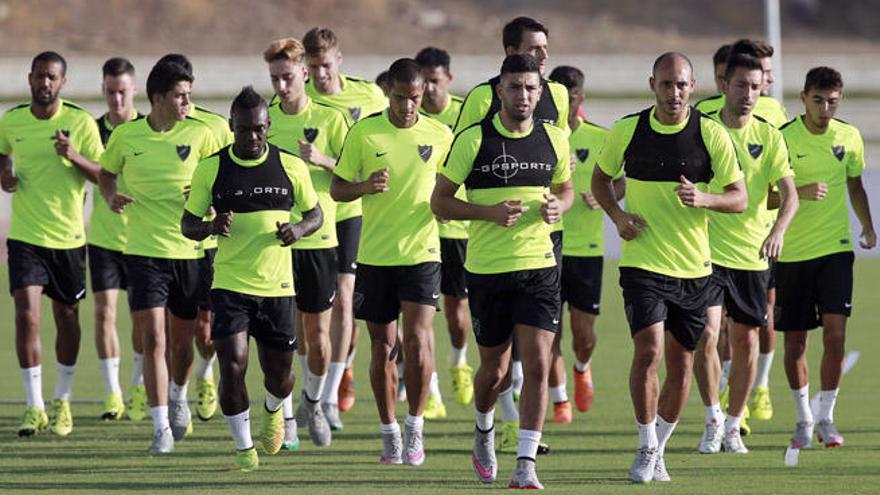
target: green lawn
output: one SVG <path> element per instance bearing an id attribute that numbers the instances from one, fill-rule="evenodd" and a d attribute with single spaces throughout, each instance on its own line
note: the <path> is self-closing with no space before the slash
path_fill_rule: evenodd
<path id="1" fill-rule="evenodd" d="M 379 466 L 378 420 L 367 381 L 368 339 L 363 334 L 357 359 L 358 402 L 352 411 L 344 414 L 345 430 L 337 435 L 331 448 L 317 449 L 304 438 L 302 450 L 273 457 L 261 456 L 261 470 L 248 474 L 231 471 L 233 446 L 225 421 L 219 413 L 211 422 L 196 422 L 194 435 L 177 444 L 174 455 L 152 458 L 145 453 L 151 434 L 150 421 L 105 423 L 98 420 L 103 389 L 92 338 L 92 298 L 82 304 L 83 340 L 74 392 L 75 429 L 65 440 L 46 434 L 26 440 L 14 436 L 23 408 L 23 393 L 13 346 L 13 311 L 10 297 L 0 297 L 0 328 L 8 343 L 0 351 L 3 367 L 0 393 L 0 493 L 46 492 L 131 492 L 172 488 L 177 492 L 202 493 L 226 492 L 269 493 L 280 489 L 335 493 L 379 493 L 395 487 L 405 493 L 436 493 L 487 490 L 504 486 L 514 463 L 514 454 L 499 454 L 501 483 L 492 487 L 478 485 L 470 465 L 473 423 L 472 406 L 460 406 L 452 400 L 447 366 L 447 339 L 442 314 L 436 319 L 439 370 L 450 418 L 426 424 L 427 461 L 422 467 Z M 834 418 L 847 439 L 845 448 L 801 452 L 799 468 L 785 468 L 782 457 L 794 422 L 794 408 L 784 379 L 781 348 L 778 352 L 770 381 L 776 413 L 770 422 L 752 422 L 754 433 L 745 439 L 751 454 L 703 456 L 695 452 L 702 428 L 703 409 L 694 390 L 684 418 L 668 446 L 666 460 L 673 483 L 631 486 L 627 475 L 637 441 L 627 383 L 631 344 L 622 309 L 615 264 L 607 263 L 603 315 L 598 322 L 599 346 L 593 362 L 597 394 L 594 409 L 585 415 L 576 414 L 573 425 L 548 425 L 544 435 L 553 452 L 538 461 L 539 476 L 549 490 L 564 493 L 789 493 L 794 494 L 877 493 L 880 482 L 880 432 L 875 413 L 880 407 L 876 384 L 878 341 L 873 333 L 880 325 L 880 313 L 871 280 L 880 280 L 880 259 L 856 261 L 855 314 L 851 321 L 848 349 L 861 351 L 863 357 L 846 378 Z M 43 305 L 44 393 L 48 400 L 54 389 L 53 325 L 47 303 Z M 129 320 L 123 316 L 119 327 L 123 344 L 122 381 L 127 385 L 130 367 Z M 260 368 L 253 363 L 248 381 L 252 399 L 262 399 Z M 818 353 L 815 344 L 810 354 L 813 391 L 818 387 Z M 469 361 L 476 366 L 476 354 L 471 347 Z"/>

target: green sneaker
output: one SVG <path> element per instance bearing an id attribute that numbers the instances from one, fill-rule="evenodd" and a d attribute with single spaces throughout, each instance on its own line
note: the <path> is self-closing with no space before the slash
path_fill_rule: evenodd
<path id="1" fill-rule="evenodd" d="M 238 469 L 243 472 L 251 472 L 259 468 L 259 458 L 255 448 L 252 447 L 245 450 L 236 451 L 235 464 Z"/>
<path id="2" fill-rule="evenodd" d="M 148 405 L 146 393 L 144 385 L 134 386 L 130 393 L 128 406 L 126 407 L 128 419 L 134 421 L 141 421 L 146 417 L 148 409 Z"/>
<path id="3" fill-rule="evenodd" d="M 106 396 L 104 403 L 104 410 L 100 418 L 106 421 L 122 419 L 125 409 L 125 405 L 121 394 L 115 393 L 111 393 Z"/>
<path id="4" fill-rule="evenodd" d="M 196 408 L 197 415 L 201 421 L 207 421 L 211 419 L 217 411 L 218 405 L 218 400 L 217 387 L 212 379 L 198 379 L 196 385 L 198 398 Z"/>
<path id="5" fill-rule="evenodd" d="M 48 417 L 45 411 L 34 406 L 31 406 L 26 408 L 21 424 L 19 427 L 17 432 L 19 437 L 28 437 L 40 432 L 45 431 L 49 423 Z"/>
<path id="6" fill-rule="evenodd" d="M 731 388 L 727 387 L 721 391 L 719 399 L 720 406 L 723 411 L 727 411 L 729 404 L 729 394 Z"/>
<path id="7" fill-rule="evenodd" d="M 452 376 L 452 383 L 455 399 L 459 404 L 466 405 L 470 403 L 473 399 L 474 391 L 472 378 L 473 374 L 473 369 L 466 364 L 459 366 L 450 368 L 450 372 Z"/>
<path id="8" fill-rule="evenodd" d="M 742 414 L 742 418 L 740 424 L 740 432 L 741 436 L 746 436 L 750 434 L 752 430 L 750 426 L 747 421 L 750 419 L 750 409 L 748 405 L 746 405 L 743 410 Z"/>
<path id="9" fill-rule="evenodd" d="M 507 452 L 515 452 L 518 446 L 519 422 L 517 421 L 504 421 L 501 426 L 501 440 L 499 444 L 499 450 Z"/>
<path id="10" fill-rule="evenodd" d="M 773 416 L 773 409 L 770 397 L 769 387 L 754 387 L 753 393 L 748 403 L 753 419 L 764 420 L 770 420 Z"/>
<path id="11" fill-rule="evenodd" d="M 53 401 L 52 408 L 52 417 L 49 428 L 51 432 L 59 436 L 66 437 L 72 432 L 73 422 L 69 401 L 57 399 Z"/>
<path id="12" fill-rule="evenodd" d="M 276 455 L 281 449 L 285 434 L 285 424 L 283 414 L 283 407 L 274 412 L 268 411 L 263 405 L 262 410 L 262 419 L 260 433 L 263 451 L 270 455 Z"/>
<path id="13" fill-rule="evenodd" d="M 426 401 L 423 413 L 425 419 L 433 420 L 436 419 L 443 419 L 447 417 L 447 411 L 442 401 L 430 395 L 426 398 Z"/>

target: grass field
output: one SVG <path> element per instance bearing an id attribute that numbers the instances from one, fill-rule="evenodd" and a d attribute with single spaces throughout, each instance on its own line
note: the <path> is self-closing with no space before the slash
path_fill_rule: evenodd
<path id="1" fill-rule="evenodd" d="M 150 421 L 103 423 L 98 418 L 104 393 L 93 343 L 92 298 L 82 304 L 83 339 L 74 390 L 75 429 L 67 439 L 46 434 L 22 440 L 14 435 L 23 409 L 23 394 L 13 344 L 13 311 L 10 297 L 0 298 L 0 328 L 7 343 L 0 353 L 0 493 L 86 493 L 97 492 L 114 493 L 171 489 L 178 493 L 268 493 L 295 489 L 310 493 L 379 493 L 396 488 L 398 493 L 442 493 L 492 490 L 504 486 L 514 464 L 514 454 L 500 454 L 499 484 L 488 487 L 477 483 L 470 464 L 473 424 L 472 406 L 460 406 L 452 400 L 447 364 L 448 339 L 442 314 L 436 318 L 438 362 L 449 418 L 426 423 L 427 462 L 421 467 L 379 466 L 378 420 L 367 379 L 368 337 L 363 334 L 357 359 L 358 404 L 342 417 L 346 428 L 335 436 L 332 446 L 322 450 L 309 444 L 306 433 L 301 451 L 271 457 L 262 455 L 260 471 L 245 474 L 231 470 L 233 445 L 222 414 L 205 423 L 196 420 L 194 435 L 178 443 L 174 455 L 152 458 L 145 453 L 151 434 Z M 846 437 L 845 448 L 802 451 L 798 468 L 785 468 L 782 457 L 794 423 L 794 410 L 782 368 L 782 352 L 779 348 L 770 380 L 776 416 L 769 422 L 752 421 L 753 434 L 745 439 L 751 454 L 703 456 L 695 452 L 702 429 L 703 408 L 694 389 L 685 414 L 667 449 L 666 461 L 673 483 L 638 486 L 630 484 L 627 475 L 637 441 L 627 382 L 632 347 L 623 314 L 615 263 L 606 263 L 603 315 L 598 323 L 599 346 L 593 361 L 597 400 L 587 415 L 576 414 L 573 425 L 546 425 L 544 438 L 551 446 L 551 455 L 539 458 L 538 473 L 548 490 L 560 493 L 707 493 L 874 494 L 880 485 L 880 428 L 876 418 L 880 400 L 875 380 L 880 342 L 873 333 L 880 325 L 880 311 L 872 284 L 880 278 L 880 259 L 857 260 L 854 311 L 846 348 L 861 351 L 862 358 L 845 379 L 834 419 Z M 54 385 L 53 327 L 48 303 L 43 305 L 44 395 L 50 400 Z M 127 385 L 130 370 L 129 323 L 125 304 L 121 304 L 120 339 L 123 343 L 122 382 Z M 253 361 L 247 381 L 253 401 L 263 397 L 259 367 Z M 818 388 L 819 341 L 814 339 L 810 353 L 812 393 Z M 471 344 L 469 362 L 476 366 L 476 354 Z M 406 409 L 401 405 L 397 412 L 401 421 Z M 567 363 L 570 371 L 571 353 L 567 348 Z M 0 270 L 6 288 L 4 266 Z"/>

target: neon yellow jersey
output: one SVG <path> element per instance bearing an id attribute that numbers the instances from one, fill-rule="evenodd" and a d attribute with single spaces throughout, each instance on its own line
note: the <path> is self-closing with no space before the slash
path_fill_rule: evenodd
<path id="1" fill-rule="evenodd" d="M 344 115 L 337 109 L 310 99 L 307 105 L 299 114 L 293 115 L 285 113 L 279 104 L 270 106 L 269 113 L 272 122 L 269 132 L 269 142 L 294 155 L 299 155 L 299 142 L 309 142 L 324 154 L 338 160 L 349 125 Z M 294 244 L 293 249 L 323 249 L 336 247 L 338 243 L 335 225 L 337 203 L 330 197 L 329 191 L 332 172 L 316 165 L 308 164 L 312 184 L 317 192 L 324 219 L 322 226 L 318 231 Z M 301 221 L 301 212 L 295 209 L 293 223 Z"/>
<path id="2" fill-rule="evenodd" d="M 232 144 L 234 139 L 229 122 L 225 117 L 206 108 L 191 103 L 189 115 L 205 123 L 211 130 L 218 145 L 222 147 Z M 203 241 L 202 245 L 203 249 L 215 249 L 217 246 L 217 236 L 210 236 Z M 206 217 L 206 219 L 211 219 L 214 217 Z"/>
<path id="3" fill-rule="evenodd" d="M 847 178 L 860 177 L 865 167 L 863 139 L 857 128 L 840 120 L 832 119 L 825 133 L 820 135 L 813 134 L 803 125 L 803 115 L 792 120 L 781 129 L 788 147 L 797 187 L 818 182 L 826 183 L 828 188 L 826 197 L 819 201 L 801 200 L 799 209 L 785 234 L 783 250 L 779 260 L 785 262 L 809 260 L 836 253 L 852 251 L 853 247 L 847 203 Z"/>
<path id="4" fill-rule="evenodd" d="M 760 96 L 753 110 L 753 115 L 761 117 L 775 127 L 779 128 L 787 122 L 789 118 L 785 109 L 781 102 L 769 96 Z M 697 110 L 707 114 L 719 111 L 723 108 L 725 102 L 725 98 L 724 94 L 719 94 L 699 101 L 695 106 Z"/>
<path id="5" fill-rule="evenodd" d="M 383 266 L 410 266 L 425 262 L 440 261 L 438 227 L 430 207 L 430 200 L 436 180 L 436 173 L 448 152 L 453 136 L 447 127 L 433 119 L 420 117 L 414 126 L 404 129 L 394 127 L 385 111 L 357 122 L 348 133 L 341 155 L 334 173 L 346 181 L 364 180 L 373 172 L 387 167 L 389 175 L 387 192 L 363 196 L 363 221 L 357 259 L 359 263 Z"/>
<path id="6" fill-rule="evenodd" d="M 446 107 L 440 113 L 436 114 L 429 113 L 422 106 L 420 113 L 441 122 L 452 130 L 457 120 L 464 99 L 454 95 L 448 94 Z M 438 223 L 439 234 L 440 238 L 455 239 L 467 239 L 468 222 L 454 220 L 442 223 Z M 460 187 L 456 193 L 456 197 L 462 200 L 466 200 L 466 196 L 464 187 Z"/>
<path id="7" fill-rule="evenodd" d="M 500 83 L 500 76 L 496 76 L 488 81 L 473 88 L 466 97 L 459 115 L 454 131 L 458 134 L 468 127 L 482 121 L 500 110 L 500 103 L 495 90 L 496 85 Z M 568 131 L 569 98 L 567 89 L 562 85 L 553 81 L 542 79 L 542 94 L 537 104 L 533 115 L 536 121 L 548 123 Z"/>
<path id="8" fill-rule="evenodd" d="M 491 205 L 510 200 L 519 200 L 529 208 L 512 227 L 503 227 L 489 221 L 470 220 L 465 267 L 469 272 L 481 274 L 502 273 L 551 267 L 556 265 L 550 233 L 553 228 L 541 218 L 540 207 L 551 185 L 563 183 L 570 179 L 569 146 L 565 131 L 545 123 L 536 123 L 528 132 L 520 134 L 508 131 L 501 123 L 499 115 L 495 114 L 492 118 L 470 127 L 457 136 L 441 174 L 456 184 L 463 184 L 467 190 L 467 200 L 474 205 Z"/>
<path id="9" fill-rule="evenodd" d="M 464 101 L 461 97 L 447 93 L 447 103 L 443 110 L 439 113 L 430 113 L 422 106 L 419 110 L 421 114 L 437 120 L 453 130 L 456 123 Z"/>
<path id="10" fill-rule="evenodd" d="M 309 80 L 306 85 L 306 94 L 315 101 L 331 106 L 340 110 L 350 119 L 348 123 L 354 123 L 361 119 L 383 110 L 388 106 L 388 101 L 381 89 L 372 82 L 362 79 L 339 74 L 341 90 L 338 94 L 326 95 L 320 93 L 315 89 L 313 81 Z M 355 217 L 362 215 L 362 202 L 358 201 L 337 204 L 336 223 Z"/>
<path id="11" fill-rule="evenodd" d="M 780 180 L 794 175 L 788 159 L 788 149 L 780 131 L 759 116 L 753 116 L 743 128 L 728 128 L 720 118 L 720 112 L 711 112 L 710 116 L 721 124 L 729 133 L 733 141 L 739 163 L 742 169 L 748 196 L 748 206 L 744 212 L 737 214 L 727 214 L 709 211 L 709 236 L 712 262 L 717 265 L 740 270 L 761 271 L 769 268 L 767 261 L 759 256 L 760 248 L 768 233 L 766 222 L 768 214 L 767 205 L 768 190 Z M 709 185 L 714 192 L 722 192 L 723 188 L 714 182 Z"/>
<path id="12" fill-rule="evenodd" d="M 28 103 L 9 109 L 0 119 L 0 154 L 10 156 L 14 162 L 14 172 L 18 179 L 18 190 L 12 194 L 12 211 L 8 238 L 51 249 L 70 249 L 82 247 L 86 243 L 83 212 L 86 176 L 67 160 L 57 155 L 52 138 L 59 130 L 68 135 L 73 147 L 86 158 L 97 162 L 103 151 L 97 125 L 91 115 L 77 105 L 62 100 L 58 109 L 50 119 L 36 119 Z"/>
<path id="13" fill-rule="evenodd" d="M 276 236 L 277 230 L 276 222 L 292 222 L 291 209 L 307 211 L 314 208 L 319 199 L 312 185 L 308 168 L 302 160 L 271 145 L 259 159 L 245 160 L 236 157 L 230 145 L 199 163 L 192 180 L 192 190 L 185 204 L 186 210 L 196 216 L 203 217 L 212 203 L 219 212 L 232 211 L 233 215 L 229 236 L 218 238 L 218 250 L 214 262 L 214 277 L 212 287 L 262 297 L 294 296 L 291 248 L 284 247 Z"/>
<path id="14" fill-rule="evenodd" d="M 570 149 L 575 158 L 576 167 L 572 175 L 572 182 L 574 190 L 574 199 L 572 207 L 563 217 L 564 224 L 563 251 L 564 256 L 588 257 L 604 256 L 604 212 L 600 209 L 594 210 L 581 198 L 581 193 L 591 191 L 591 180 L 597 157 L 600 155 L 608 130 L 592 123 L 586 122 L 579 118 L 580 124 L 571 134 L 569 138 Z"/>
<path id="15" fill-rule="evenodd" d="M 630 170 L 632 163 L 624 159 L 639 123 L 640 113 L 621 118 L 611 127 L 597 165 L 605 174 L 614 177 L 623 169 L 626 173 L 627 188 L 624 210 L 642 217 L 648 225 L 636 239 L 623 242 L 620 266 L 637 268 L 677 278 L 699 278 L 711 275 L 711 266 L 706 209 L 690 208 L 682 204 L 674 188 L 680 185 L 678 168 L 667 171 L 664 163 L 654 163 L 639 172 L 648 176 L 655 174 L 660 177 L 652 179 L 639 179 Z M 710 163 L 699 165 L 702 176 L 714 176 L 713 180 L 723 187 L 743 178 L 730 136 L 719 123 L 704 115 L 691 115 L 699 120 L 699 131 Z M 651 132 L 661 135 L 670 136 L 686 131 L 690 118 L 677 125 L 663 125 L 654 117 L 654 107 L 650 107 L 648 121 Z M 708 191 L 708 180 L 695 181 L 701 191 Z"/>
<path id="16" fill-rule="evenodd" d="M 211 155 L 219 147 L 209 127 L 199 120 L 192 118 L 179 122 L 169 131 L 159 132 L 153 130 L 146 118 L 120 125 L 112 134 L 105 153 L 101 159 L 101 167 L 114 174 L 124 174 L 126 191 L 135 201 L 126 207 L 128 221 L 126 233 L 127 241 L 123 252 L 127 254 L 169 259 L 196 259 L 203 256 L 202 244 L 185 238 L 180 231 L 180 220 L 185 202 L 184 191 L 190 183 L 194 169 L 199 161 Z"/>

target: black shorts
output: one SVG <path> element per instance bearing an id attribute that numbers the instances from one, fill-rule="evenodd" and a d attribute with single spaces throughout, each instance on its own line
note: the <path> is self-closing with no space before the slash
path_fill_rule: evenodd
<path id="1" fill-rule="evenodd" d="M 464 265 L 465 261 L 467 245 L 467 239 L 454 239 L 440 238 L 441 254 L 441 283 L 440 290 L 443 295 L 459 299 L 468 299 L 468 294 Z"/>
<path id="2" fill-rule="evenodd" d="M 361 232 L 362 220 L 362 216 L 357 216 L 336 223 L 336 229 L 338 241 L 337 251 L 338 269 L 338 273 L 355 274 L 357 269 L 357 254 Z"/>
<path id="3" fill-rule="evenodd" d="M 840 252 L 805 261 L 776 263 L 777 295 L 774 311 L 776 330 L 785 331 L 811 330 L 821 326 L 821 315 L 829 314 L 851 315 L 852 305 L 853 271 L 854 252 Z"/>
<path id="4" fill-rule="evenodd" d="M 198 306 L 198 311 L 212 311 L 210 289 L 213 283 L 214 270 L 213 266 L 217 251 L 217 247 L 204 250 L 205 256 L 200 259 L 201 279 L 200 293 L 199 297 Z"/>
<path id="5" fill-rule="evenodd" d="M 325 249 L 303 250 L 292 250 L 293 262 L 294 284 L 296 295 L 296 308 L 302 312 L 317 314 L 330 309 L 336 296 L 337 258 L 337 251 L 335 247 Z"/>
<path id="6" fill-rule="evenodd" d="M 390 323 L 398 318 L 401 308 L 400 302 L 404 301 L 436 307 L 440 294 L 440 262 L 427 262 L 409 266 L 379 266 L 358 264 L 353 299 L 354 314 L 356 318 L 370 322 L 382 324 Z"/>
<path id="7" fill-rule="evenodd" d="M 111 289 L 118 289 L 127 290 L 127 271 L 124 256 L 121 251 L 110 250 L 97 246 L 89 244 L 87 247 L 89 270 L 92 292 L 95 293 Z"/>
<path id="8" fill-rule="evenodd" d="M 550 238 L 553 244 L 553 251 L 557 266 L 561 271 L 562 265 L 563 256 L 562 252 L 563 248 L 563 231 L 551 231 Z"/>
<path id="9" fill-rule="evenodd" d="M 691 279 L 673 277 L 632 267 L 620 267 L 620 285 L 622 289 L 626 316 L 633 336 L 641 330 L 659 322 L 665 322 L 665 330 L 671 333 L 678 343 L 686 349 L 694 351 L 706 325 L 707 289 L 710 277 Z"/>
<path id="10" fill-rule="evenodd" d="M 51 249 L 7 238 L 10 295 L 16 290 L 31 286 L 42 286 L 45 294 L 53 300 L 69 305 L 76 304 L 86 296 L 85 276 L 86 246 L 72 249 Z"/>
<path id="11" fill-rule="evenodd" d="M 213 340 L 221 339 L 240 332 L 246 331 L 259 343 L 280 352 L 291 352 L 297 348 L 295 329 L 295 304 L 293 296 L 273 297 L 264 297 L 249 295 L 222 289 L 211 289 L 210 294 L 214 315 L 211 330 L 211 336 Z"/>
<path id="12" fill-rule="evenodd" d="M 198 311 L 199 301 L 203 299 L 203 261 L 199 259 L 167 259 L 125 254 L 125 259 L 130 281 L 128 293 L 129 304 L 131 311 L 165 307 L 176 317 L 187 320 L 195 319 Z"/>
<path id="13" fill-rule="evenodd" d="M 472 325 L 477 343 L 484 347 L 495 347 L 508 341 L 512 336 L 514 325 L 518 324 L 531 326 L 555 333 L 558 328 L 561 303 L 560 298 L 560 275 L 557 266 L 547 268 L 491 274 L 478 274 L 467 272 L 467 279 L 469 291 L 469 306 L 472 317 Z"/>
<path id="14" fill-rule="evenodd" d="M 770 270 L 754 271 L 734 269 L 713 264 L 713 270 L 707 290 L 708 294 L 707 307 L 724 306 L 730 318 L 737 323 L 754 327 L 762 327 L 767 325 L 767 289 L 770 276 Z"/>
<path id="15" fill-rule="evenodd" d="M 767 285 L 767 289 L 768 291 L 776 289 L 776 269 L 775 271 L 776 262 L 773 258 L 769 262 L 769 275 Z"/>
<path id="16" fill-rule="evenodd" d="M 603 256 L 589 257 L 563 256 L 562 261 L 561 288 L 561 302 L 567 302 L 572 307 L 589 314 L 598 315 L 600 311 L 600 302 L 603 268 Z"/>

